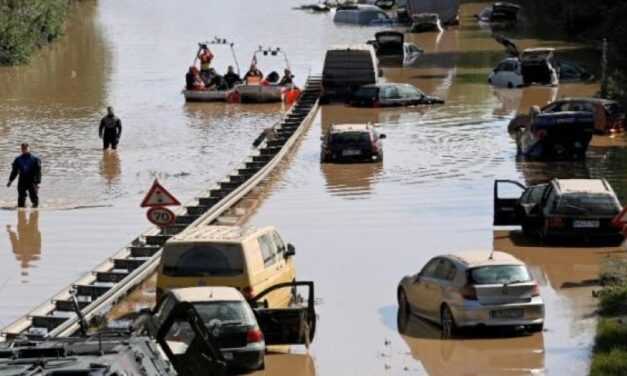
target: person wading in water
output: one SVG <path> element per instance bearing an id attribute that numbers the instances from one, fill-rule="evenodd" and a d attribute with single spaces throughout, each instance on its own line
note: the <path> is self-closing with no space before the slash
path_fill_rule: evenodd
<path id="1" fill-rule="evenodd" d="M 107 150 L 111 145 L 111 148 L 115 150 L 119 142 L 121 136 L 122 130 L 121 120 L 115 116 L 112 107 L 107 107 L 107 115 L 103 117 L 100 123 L 99 130 L 99 136 L 103 141 L 103 150 Z"/>
<path id="2" fill-rule="evenodd" d="M 13 181 L 19 176 L 17 189 L 18 191 L 18 208 L 24 208 L 27 194 L 29 197 L 33 208 L 37 208 L 39 203 L 38 190 L 39 185 L 41 182 L 41 162 L 39 158 L 31 154 L 27 143 L 21 143 L 21 155 L 16 158 L 13 163 L 11 173 L 6 187 L 10 187 Z"/>

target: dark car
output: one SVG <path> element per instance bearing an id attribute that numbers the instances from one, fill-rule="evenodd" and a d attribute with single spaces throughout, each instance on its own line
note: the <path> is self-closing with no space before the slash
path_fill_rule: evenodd
<path id="1" fill-rule="evenodd" d="M 507 2 L 497 2 L 492 5 L 485 8 L 475 17 L 481 22 L 494 23 L 516 23 L 518 20 L 518 16 L 520 9 L 519 5 Z"/>
<path id="2" fill-rule="evenodd" d="M 170 305 L 189 304 L 194 308 L 220 352 L 229 370 L 234 372 L 264 369 L 264 357 L 267 345 L 308 345 L 315 335 L 316 318 L 314 307 L 313 282 L 302 281 L 278 284 L 269 288 L 247 301 L 237 288 L 231 287 L 195 287 L 174 289 L 169 292 L 156 309 L 156 313 Z M 195 335 L 188 324 L 173 326 L 166 335 L 165 339 L 174 354 L 184 352 Z M 281 308 L 268 308 L 264 298 L 278 289 L 289 289 L 294 295 L 294 305 Z M 296 293 L 301 286 L 308 288 L 306 299 Z"/>
<path id="3" fill-rule="evenodd" d="M 587 240 L 598 239 L 613 241 L 621 241 L 623 237 L 620 230 L 612 224 L 612 220 L 621 212 L 622 207 L 609 183 L 604 179 L 554 179 L 549 182 L 527 187 L 518 182 L 507 180 L 496 180 L 494 184 L 494 226 L 500 226 L 521 225 L 524 234 L 530 236 L 538 236 L 545 241 L 560 238 L 582 238 Z M 503 191 L 511 192 L 512 187 L 517 190 L 524 190 L 521 196 L 512 198 L 509 194 L 504 197 L 500 195 Z"/>
<path id="4" fill-rule="evenodd" d="M 322 137 L 321 160 L 322 163 L 336 162 L 381 162 L 383 159 L 383 152 L 381 139 L 387 137 L 383 134 L 378 134 L 370 124 L 343 124 L 341 125 L 332 125 L 327 135 Z"/>
<path id="5" fill-rule="evenodd" d="M 598 134 L 606 134 L 623 131 L 625 127 L 625 123 L 626 116 L 624 108 L 620 104 L 615 101 L 598 98 L 575 97 L 573 98 L 564 98 L 551 103 L 541 109 L 542 113 L 556 113 L 568 111 L 579 112 L 586 112 L 594 115 L 594 132 Z"/>
<path id="6" fill-rule="evenodd" d="M 352 94 L 349 100 L 349 105 L 360 107 L 384 107 L 401 106 L 424 105 L 441 104 L 445 102 L 440 98 L 427 95 L 414 86 L 409 84 L 389 83 L 373 84 L 362 86 Z"/>

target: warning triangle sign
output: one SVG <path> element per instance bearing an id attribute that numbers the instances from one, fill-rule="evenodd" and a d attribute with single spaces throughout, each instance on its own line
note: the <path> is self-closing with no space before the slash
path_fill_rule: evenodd
<path id="1" fill-rule="evenodd" d="M 141 204 L 141 207 L 147 207 L 170 206 L 177 206 L 181 203 L 170 193 L 155 179 L 154 183 L 146 195 Z"/>

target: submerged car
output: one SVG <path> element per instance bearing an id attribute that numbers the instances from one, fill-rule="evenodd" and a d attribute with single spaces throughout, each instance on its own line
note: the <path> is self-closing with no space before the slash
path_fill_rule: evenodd
<path id="1" fill-rule="evenodd" d="M 443 28 L 438 14 L 434 13 L 422 13 L 420 14 L 416 14 L 411 16 L 412 22 L 408 32 L 412 33 L 435 32 L 442 32 Z"/>
<path id="2" fill-rule="evenodd" d="M 506 38 L 497 35 L 495 39 L 506 47 L 507 52 L 509 56 L 497 65 L 487 79 L 490 84 L 498 87 L 517 88 L 534 84 L 543 85 L 555 86 L 559 84 L 559 67 L 554 58 L 555 48 L 532 48 L 526 49 L 521 53 L 513 42 Z"/>
<path id="3" fill-rule="evenodd" d="M 518 15 L 521 7 L 519 5 L 507 2 L 497 2 L 485 8 L 475 17 L 481 22 L 490 23 L 505 23 L 512 24 L 518 22 Z"/>
<path id="4" fill-rule="evenodd" d="M 368 124 L 340 124 L 336 125 L 332 125 L 328 133 L 322 137 L 321 158 L 321 163 L 340 162 L 381 162 L 383 159 L 382 139 L 386 138 L 385 134 L 381 134 L 377 133 L 372 125 Z"/>
<path id="5" fill-rule="evenodd" d="M 273 345 L 308 345 L 314 338 L 316 323 L 316 316 L 314 308 L 313 282 L 293 282 L 275 285 L 247 301 L 237 289 L 230 287 L 195 287 L 170 290 L 155 310 L 157 315 L 165 306 L 189 304 L 197 313 L 220 352 L 230 372 L 249 371 L 263 369 L 266 346 Z M 278 289 L 293 291 L 300 286 L 308 287 L 308 296 L 304 305 L 295 305 L 283 308 L 269 308 L 263 300 L 270 293 Z M 188 325 L 178 325 L 169 330 L 165 339 L 174 353 L 185 351 L 194 334 Z"/>
<path id="6" fill-rule="evenodd" d="M 378 59 L 373 46 L 368 44 L 360 45 L 335 46 L 326 51 L 322 75 L 322 91 L 320 101 L 322 103 L 328 103 L 332 101 L 340 101 L 345 102 L 350 96 L 352 92 L 362 85 L 373 84 L 378 81 L 380 72 Z"/>
<path id="7" fill-rule="evenodd" d="M 541 109 L 542 113 L 555 113 L 568 111 L 573 112 L 588 112 L 594 114 L 594 131 L 598 134 L 606 134 L 623 131 L 626 124 L 626 116 L 624 108 L 616 101 L 598 98 L 575 97 L 573 98 L 564 98 L 546 105 Z"/>
<path id="8" fill-rule="evenodd" d="M 459 18 L 460 0 L 405 0 L 405 7 L 409 15 L 414 15 L 424 13 L 430 13 L 437 14 L 442 23 L 446 25 L 451 25 L 458 24 Z"/>
<path id="9" fill-rule="evenodd" d="M 411 84 L 389 83 L 365 85 L 361 87 L 352 94 L 348 104 L 359 107 L 384 107 L 401 106 L 424 105 L 441 104 L 445 102 L 440 98 L 427 95 Z"/>
<path id="10" fill-rule="evenodd" d="M 387 14 L 387 13 L 377 6 L 374 5 L 358 4 L 352 5 L 345 5 L 337 7 L 333 20 L 335 23 L 346 24 L 351 24 L 365 26 L 369 26 L 388 25 L 393 23 L 393 21 Z"/>
<path id="11" fill-rule="evenodd" d="M 381 64 L 401 65 L 405 66 L 414 64 L 418 58 L 424 54 L 424 51 L 412 43 L 408 43 L 404 41 L 404 34 L 396 31 L 383 31 L 375 33 L 375 40 L 367 42 L 372 45 Z"/>
<path id="12" fill-rule="evenodd" d="M 416 274 L 405 276 L 398 285 L 397 294 L 399 309 L 418 316 L 441 325 L 443 337 L 448 338 L 454 337 L 460 328 L 487 326 L 510 327 L 524 327 L 531 332 L 543 331 L 544 321 L 544 302 L 540 295 L 538 284 L 532 277 L 525 264 L 509 254 L 497 251 L 477 251 L 457 253 L 439 256 L 432 259 Z"/>
<path id="13" fill-rule="evenodd" d="M 496 180 L 494 184 L 494 226 L 502 226 L 521 225 L 523 233 L 528 236 L 537 236 L 545 240 L 564 238 L 600 239 L 614 241 L 621 241 L 623 237 L 620 229 L 612 225 L 612 219 L 623 209 L 615 193 L 609 183 L 604 179 L 554 179 L 549 182 L 528 187 L 518 182 L 507 180 Z M 522 190 L 520 197 L 501 196 L 503 189 L 510 193 L 512 188 Z"/>
<path id="14" fill-rule="evenodd" d="M 594 132 L 594 115 L 589 112 L 569 112 L 542 113 L 535 115 L 527 126 L 516 129 L 514 134 L 517 144 L 518 156 L 530 160 L 578 160 L 585 159 L 587 149 Z"/>

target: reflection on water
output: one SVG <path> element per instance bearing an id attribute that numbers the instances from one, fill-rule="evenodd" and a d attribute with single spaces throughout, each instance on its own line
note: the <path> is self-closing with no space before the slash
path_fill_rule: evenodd
<path id="1" fill-rule="evenodd" d="M 337 164 L 327 163 L 321 165 L 321 169 L 325 178 L 328 191 L 332 194 L 340 197 L 345 196 L 349 198 L 357 198 L 361 196 L 368 196 L 371 192 L 373 184 L 383 169 L 382 163 Z"/>
<path id="2" fill-rule="evenodd" d="M 109 186 L 111 186 L 118 183 L 119 177 L 121 173 L 121 164 L 120 157 L 117 151 L 113 150 L 104 150 L 100 166 L 100 172 L 103 177 L 106 181 Z"/>
<path id="3" fill-rule="evenodd" d="M 34 267 L 33 262 L 40 259 L 41 251 L 41 245 L 42 241 L 39 229 L 39 210 L 17 210 L 17 222 L 16 231 L 9 223 L 6 227 L 14 255 L 20 264 L 22 276 L 28 276 L 28 269 Z"/>
<path id="4" fill-rule="evenodd" d="M 544 339 L 543 332 L 532 335 L 507 332 L 471 333 L 458 339 L 450 340 L 442 340 L 440 328 L 417 317 L 407 317 L 399 313 L 397 320 L 400 334 L 410 350 L 412 357 L 419 362 L 425 372 L 417 373 L 432 376 L 472 375 L 483 376 L 492 375 L 496 376 L 507 375 L 534 375 L 543 374 L 545 366 Z M 413 371 L 419 371 L 412 365 L 405 366 Z"/>

